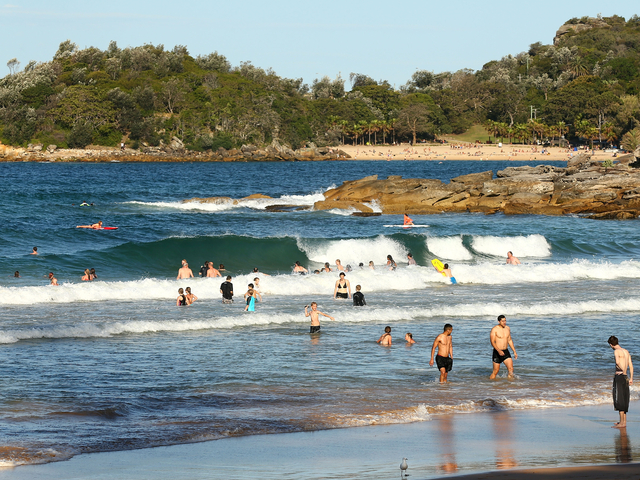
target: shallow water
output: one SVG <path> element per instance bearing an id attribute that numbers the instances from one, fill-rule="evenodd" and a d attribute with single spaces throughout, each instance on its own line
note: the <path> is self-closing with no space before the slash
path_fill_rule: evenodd
<path id="1" fill-rule="evenodd" d="M 448 179 L 462 174 L 523 164 L 519 162 L 326 162 L 320 163 L 158 164 L 0 164 L 4 193 L 0 201 L 0 358 L 4 374 L 0 380 L 1 445 L 0 460 L 6 464 L 59 460 L 81 452 L 129 449 L 242 435 L 422 421 L 443 413 L 609 403 L 613 357 L 605 340 L 614 333 L 634 355 L 640 307 L 640 238 L 637 221 L 613 222 L 581 218 L 460 214 L 413 216 L 414 221 L 431 227 L 407 231 L 383 226 L 400 222 L 397 216 L 352 217 L 343 211 L 265 212 L 267 204 L 313 205 L 331 185 L 373 174 Z M 492 365 L 489 332 L 499 314 L 506 314 L 520 359 L 515 362 L 516 379 L 488 380 Z M 349 302 L 331 300 L 336 274 L 297 276 L 289 274 L 295 259 L 312 270 L 338 258 L 356 268 L 348 274 L 352 287 L 360 283 L 369 306 L 355 309 Z M 174 280 L 182 258 L 186 258 L 196 274 L 205 259 L 224 264 L 234 278 L 236 304 L 221 305 L 218 279 Z M 454 325 L 454 368 L 448 385 L 438 385 L 438 371 L 428 366 L 431 343 L 446 322 Z M 256 275 L 249 273 L 254 266 L 269 275 L 259 275 L 263 300 L 253 313 L 244 313 L 241 296 Z M 322 318 L 322 334 L 310 337 L 303 307 L 314 300 L 337 321 Z M 218 204 L 181 203 L 188 198 L 218 196 L 238 198 L 260 192 L 275 199 Z M 459 283 L 454 287 L 428 264 L 436 257 L 450 264 Z M 175 307 L 177 288 L 191 286 L 199 300 L 189 308 Z M 116 231 L 75 230 L 74 226 L 100 221 L 120 228 Z M 374 344 L 386 325 L 391 325 L 394 344 L 390 349 Z M 81 283 L 82 270 L 95 266 L 100 280 Z M 524 261 L 520 267 L 503 264 L 507 249 Z M 396 272 L 382 268 L 388 253 L 400 263 Z M 45 277 L 53 270 L 62 286 L 50 287 Z M 412 252 L 421 267 L 406 267 L 406 253 Z M 418 343 L 408 348 L 402 339 L 410 330 Z M 356 266 L 373 260 L 376 270 Z M 94 207 L 76 207 L 83 200 L 96 203 Z M 41 255 L 28 255 L 35 244 Z"/>

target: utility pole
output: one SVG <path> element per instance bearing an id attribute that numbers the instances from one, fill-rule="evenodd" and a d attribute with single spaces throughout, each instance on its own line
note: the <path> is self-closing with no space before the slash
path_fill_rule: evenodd
<path id="1" fill-rule="evenodd" d="M 536 119 L 537 121 L 537 110 L 539 110 L 532 105 L 530 105 L 530 118 L 531 120 Z"/>

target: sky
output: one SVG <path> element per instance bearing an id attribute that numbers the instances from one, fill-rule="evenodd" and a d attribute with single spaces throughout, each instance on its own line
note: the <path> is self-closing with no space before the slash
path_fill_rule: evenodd
<path id="1" fill-rule="evenodd" d="M 10 74 L 6 62 L 15 57 L 25 66 L 30 60 L 50 61 L 61 42 L 69 39 L 81 48 L 93 46 L 105 50 L 113 39 L 120 48 L 152 44 L 171 49 L 176 45 L 185 45 L 192 56 L 203 55 L 216 51 L 226 57 L 234 67 L 244 60 L 264 69 L 271 68 L 281 77 L 302 79 L 310 85 L 315 78 L 342 76 L 349 90 L 349 73 L 365 74 L 377 80 L 386 80 L 397 88 L 405 84 L 416 70 L 455 71 L 464 68 L 479 70 L 486 62 L 524 51 L 533 43 L 551 44 L 556 31 L 566 21 L 574 17 L 619 15 L 627 18 L 640 13 L 639 2 L 612 0 L 607 2 L 588 0 L 577 2 L 538 0 L 533 2 L 445 0 L 398 0 L 394 2 L 349 0 L 294 1 L 290 0 L 245 0 L 236 2 L 215 0 L 111 0 L 104 2 L 73 0 L 7 0 L 0 7 L 0 77 Z"/>

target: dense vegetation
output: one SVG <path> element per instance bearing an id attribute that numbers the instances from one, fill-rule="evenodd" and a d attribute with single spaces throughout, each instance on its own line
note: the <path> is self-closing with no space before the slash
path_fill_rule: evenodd
<path id="1" fill-rule="evenodd" d="M 287 79 L 246 62 L 234 67 L 218 52 L 192 58 L 185 47 L 177 46 L 170 51 L 153 45 L 121 49 L 113 41 L 105 52 L 93 47 L 81 50 L 70 41 L 63 42 L 51 62 L 27 64 L 22 71 L 16 58 L 7 63 L 11 73 L 0 81 L 0 139 L 7 144 L 39 143 L 82 148 L 90 143 L 114 147 L 123 139 L 134 148 L 141 144 L 160 145 L 175 136 L 195 151 L 252 144 L 265 145 L 275 138 L 296 148 L 311 142 L 322 145 L 357 142 L 381 143 L 395 140 L 431 139 L 447 133 L 462 133 L 474 124 L 483 124 L 496 136 L 524 142 L 568 136 L 576 140 L 614 142 L 621 140 L 628 148 L 640 143 L 640 17 L 629 18 L 616 17 L 571 19 L 553 45 L 532 44 L 528 51 L 487 63 L 480 71 L 435 72 L 419 70 L 397 91 L 386 81 L 376 81 L 364 74 L 350 74 L 350 91 L 345 90 L 345 79 L 317 78 L 309 87 L 300 79 Z"/>

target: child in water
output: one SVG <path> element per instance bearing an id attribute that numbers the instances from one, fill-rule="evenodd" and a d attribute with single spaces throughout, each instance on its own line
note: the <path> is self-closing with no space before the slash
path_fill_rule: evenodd
<path id="1" fill-rule="evenodd" d="M 250 288 L 245 296 L 247 301 L 244 311 L 255 311 L 255 302 L 256 300 L 254 296 L 254 288 Z"/>
<path id="2" fill-rule="evenodd" d="M 356 291 L 353 295 L 353 305 L 356 306 L 365 306 L 366 302 L 363 294 L 361 291 L 361 285 L 356 285 Z"/>

